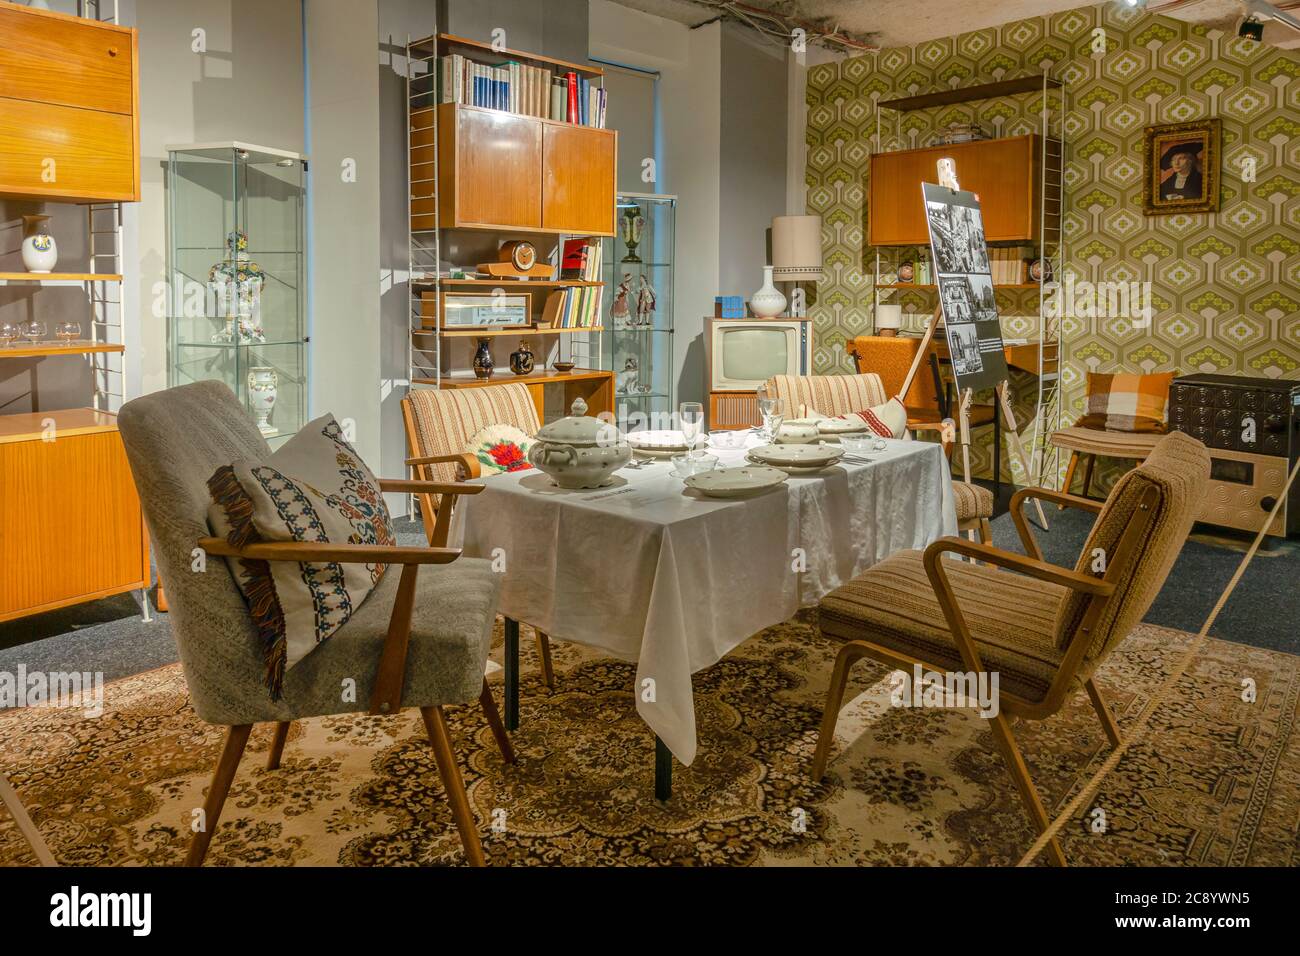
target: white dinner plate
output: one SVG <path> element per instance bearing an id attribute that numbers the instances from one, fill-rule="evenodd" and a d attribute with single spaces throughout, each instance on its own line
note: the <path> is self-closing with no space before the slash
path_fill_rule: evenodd
<path id="1" fill-rule="evenodd" d="M 778 469 L 761 465 L 752 465 L 717 469 L 690 476 L 684 480 L 685 485 L 711 497 L 724 498 L 742 497 L 774 487 L 788 480 L 786 473 Z"/>
<path id="2" fill-rule="evenodd" d="M 832 464 L 844 454 L 843 448 L 837 445 L 823 444 L 780 444 L 761 446 L 750 451 L 748 456 L 754 461 L 778 467 L 823 467 Z"/>
<path id="3" fill-rule="evenodd" d="M 855 422 L 850 420 L 824 419 L 817 423 L 819 432 L 825 436 L 845 434 L 857 434 L 868 431 L 867 423 L 861 421 Z"/>
<path id="4" fill-rule="evenodd" d="M 688 449 L 686 439 L 682 431 L 664 430 L 629 431 L 625 436 L 627 442 L 636 452 L 649 455 L 666 457 L 685 453 Z M 697 448 L 702 443 L 697 438 Z"/>

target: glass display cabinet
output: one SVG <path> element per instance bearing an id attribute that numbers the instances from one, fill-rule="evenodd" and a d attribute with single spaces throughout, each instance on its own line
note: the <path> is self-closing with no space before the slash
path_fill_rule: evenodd
<path id="1" fill-rule="evenodd" d="M 306 410 L 305 324 L 305 197 L 307 160 L 300 154 L 235 142 L 168 147 L 167 202 L 168 215 L 167 296 L 171 386 L 212 379 L 224 381 L 239 398 L 270 443 L 277 445 L 303 426 Z"/>
<path id="2" fill-rule="evenodd" d="M 604 278 L 605 352 L 605 366 L 615 373 L 616 415 L 621 426 L 661 428 L 670 427 L 665 415 L 674 411 L 673 354 L 673 312 L 676 196 L 655 194 L 621 193 L 616 198 L 616 238 L 605 242 Z"/>

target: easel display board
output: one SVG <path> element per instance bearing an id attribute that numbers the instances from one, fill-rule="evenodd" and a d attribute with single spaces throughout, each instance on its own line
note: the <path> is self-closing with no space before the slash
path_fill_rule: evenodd
<path id="1" fill-rule="evenodd" d="M 995 388 L 1009 377 L 979 201 L 974 193 L 952 189 L 946 186 L 922 183 L 940 305 L 944 318 L 952 369 L 959 391 Z"/>

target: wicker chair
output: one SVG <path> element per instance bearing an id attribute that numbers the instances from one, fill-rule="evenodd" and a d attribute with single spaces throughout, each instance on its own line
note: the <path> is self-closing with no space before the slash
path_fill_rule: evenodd
<path id="1" fill-rule="evenodd" d="M 515 758 L 484 676 L 501 580 L 486 560 L 457 559 L 460 552 L 442 547 L 410 547 L 298 542 L 259 543 L 239 549 L 209 534 L 207 480 L 220 465 L 271 455 L 265 440 L 233 393 L 221 382 L 206 381 L 145 395 L 122 406 L 118 424 L 170 598 L 170 617 L 193 707 L 202 720 L 229 728 L 204 808 L 204 825 L 194 836 L 186 864 L 202 864 L 254 723 L 276 723 L 267 769 L 277 769 L 292 720 L 353 712 L 391 714 L 411 705 L 420 709 L 468 862 L 483 865 L 483 854 L 441 707 L 478 699 L 507 762 Z M 274 700 L 264 683 L 263 651 L 244 599 L 221 556 L 263 561 L 387 563 L 390 568 L 341 629 L 286 672 L 281 699 Z M 456 495 L 479 492 L 482 486 L 380 480 L 381 490 L 441 496 L 444 509 Z M 210 564 L 202 574 L 190 567 L 196 547 L 209 556 Z M 351 701 L 339 692 L 349 680 L 356 683 Z"/>
<path id="2" fill-rule="evenodd" d="M 470 440 L 483 428 L 498 424 L 511 425 L 530 435 L 536 434 L 541 423 L 528 387 L 521 383 L 507 383 L 466 389 L 413 389 L 401 403 L 410 457 L 407 461 L 417 479 L 438 481 L 469 480 L 480 477 L 480 468 L 476 459 L 465 452 Z M 450 516 L 449 509 L 440 510 L 433 496 L 421 496 L 421 517 L 430 540 L 437 538 L 445 542 Z M 545 685 L 554 690 L 555 682 L 548 634 L 534 628 Z"/>
<path id="3" fill-rule="evenodd" d="M 928 671 L 980 675 L 996 671 L 1000 681 L 999 712 L 989 717 L 992 733 L 1035 825 L 1043 832 L 1050 823 L 1015 742 L 1008 715 L 1038 720 L 1053 716 L 1076 689 L 1086 689 L 1111 745 L 1120 744 L 1119 730 L 1094 678 L 1095 670 L 1145 615 L 1164 582 L 1195 519 L 1208 483 L 1210 458 L 1203 444 L 1178 432 L 1161 439 L 1143 464 L 1120 479 L 1104 503 L 1038 488 L 1021 489 L 1013 498 L 1011 512 L 1029 557 L 952 537 L 940 539 L 925 550 L 897 553 L 822 599 L 819 625 L 824 636 L 843 642 L 831 679 L 812 772 L 819 781 L 824 774 L 850 666 L 863 656 L 909 671 L 918 664 Z M 1098 515 L 1074 571 L 1047 564 L 1020 507 L 1031 497 L 1079 508 Z M 1106 557 L 1104 574 L 1090 573 L 1098 548 Z M 1066 863 L 1055 838 L 1047 846 L 1053 863 Z M 947 553 L 978 558 L 983 564 L 946 560 Z"/>

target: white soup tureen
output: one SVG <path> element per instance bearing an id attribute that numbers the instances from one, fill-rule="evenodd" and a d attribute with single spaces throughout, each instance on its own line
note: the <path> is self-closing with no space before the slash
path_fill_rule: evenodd
<path id="1" fill-rule="evenodd" d="M 548 475 L 560 487 L 570 489 L 597 488 L 608 482 L 613 473 L 631 460 L 632 451 L 615 426 L 585 414 L 588 405 L 579 397 L 571 407 L 571 415 L 541 427 L 536 436 L 536 442 L 529 451 L 528 459 L 531 464 Z"/>

